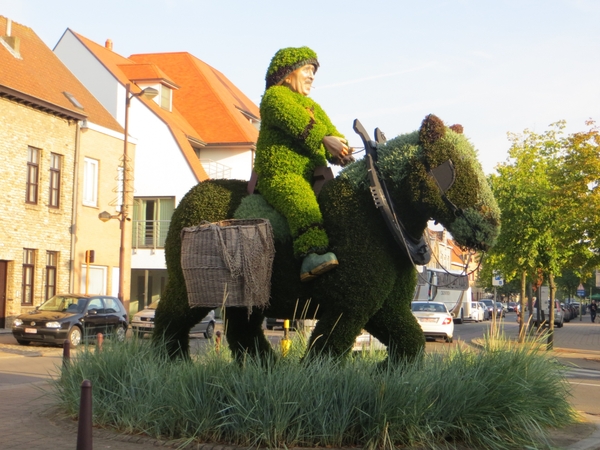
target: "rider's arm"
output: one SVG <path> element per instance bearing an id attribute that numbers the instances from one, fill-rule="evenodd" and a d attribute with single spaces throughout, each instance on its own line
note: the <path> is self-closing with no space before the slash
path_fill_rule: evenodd
<path id="1" fill-rule="evenodd" d="M 312 155 L 329 156 L 324 150 L 323 143 L 323 137 L 335 134 L 339 135 L 322 110 L 315 102 L 299 94 L 295 93 L 285 86 L 274 86 L 267 90 L 261 102 L 261 119 L 280 130 L 289 136 L 302 142 L 302 152 Z"/>

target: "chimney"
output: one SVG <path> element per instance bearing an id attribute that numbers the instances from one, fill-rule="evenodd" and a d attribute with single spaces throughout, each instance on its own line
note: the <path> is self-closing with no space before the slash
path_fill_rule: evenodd
<path id="1" fill-rule="evenodd" d="M 6 35 L 2 37 L 2 41 L 8 49 L 12 52 L 14 56 L 20 58 L 20 38 L 16 36 L 11 36 L 12 30 L 12 20 L 7 18 Z"/>
<path id="2" fill-rule="evenodd" d="M 105 48 L 112 51 L 113 49 L 113 43 L 111 39 L 107 39 L 105 43 Z"/>

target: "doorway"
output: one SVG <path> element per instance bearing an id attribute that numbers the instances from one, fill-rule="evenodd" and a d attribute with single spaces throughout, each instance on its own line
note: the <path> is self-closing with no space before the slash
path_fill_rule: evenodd
<path id="1" fill-rule="evenodd" d="M 5 328 L 6 324 L 6 288 L 7 266 L 7 261 L 0 261 L 0 328 Z"/>

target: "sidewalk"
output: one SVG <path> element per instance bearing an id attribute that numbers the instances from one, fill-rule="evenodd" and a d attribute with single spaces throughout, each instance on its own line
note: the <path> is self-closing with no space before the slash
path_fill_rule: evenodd
<path id="1" fill-rule="evenodd" d="M 77 422 L 58 415 L 48 394 L 49 385 L 47 381 L 36 382 L 0 387 L 0 448 L 14 450 L 52 450 L 75 449 L 77 441 Z M 600 370 L 600 323 L 593 324 L 584 316 L 584 322 L 576 321 L 566 323 L 563 328 L 556 330 L 553 353 L 563 361 L 585 369 Z M 554 448 L 575 450 L 593 450 L 600 449 L 600 402 L 590 402 L 588 389 L 583 386 L 573 385 L 573 405 L 579 411 L 586 422 L 563 430 L 556 430 L 551 433 L 551 438 Z M 135 436 L 120 434 L 114 431 L 95 428 L 93 432 L 93 449 L 130 450 L 141 450 L 155 447 L 176 448 L 183 442 L 160 441 L 143 436 Z M 23 355 L 36 356 L 31 353 L 62 354 L 61 348 L 29 348 L 13 345 L 0 344 L 0 357 Z M 233 450 L 237 447 L 212 444 L 201 444 L 187 449 L 218 450 Z M 505 336 L 517 337 L 518 328 L 510 323 L 512 317 L 508 316 L 504 329 Z M 600 378 L 598 381 L 590 380 L 598 390 L 600 399 Z"/>

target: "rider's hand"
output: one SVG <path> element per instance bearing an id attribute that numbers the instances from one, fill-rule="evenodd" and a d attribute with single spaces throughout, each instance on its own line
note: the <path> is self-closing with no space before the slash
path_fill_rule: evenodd
<path id="1" fill-rule="evenodd" d="M 325 148 L 332 156 L 335 159 L 341 160 L 345 156 L 349 155 L 349 149 L 347 143 L 347 141 L 343 138 L 335 136 L 325 136 L 322 141 Z"/>
<path id="2" fill-rule="evenodd" d="M 355 161 L 355 158 L 350 154 L 345 156 L 341 158 L 337 158 L 335 157 L 331 158 L 331 163 L 335 165 L 339 165 L 343 167 Z M 349 150 L 351 151 L 354 149 L 350 148 Z"/>

